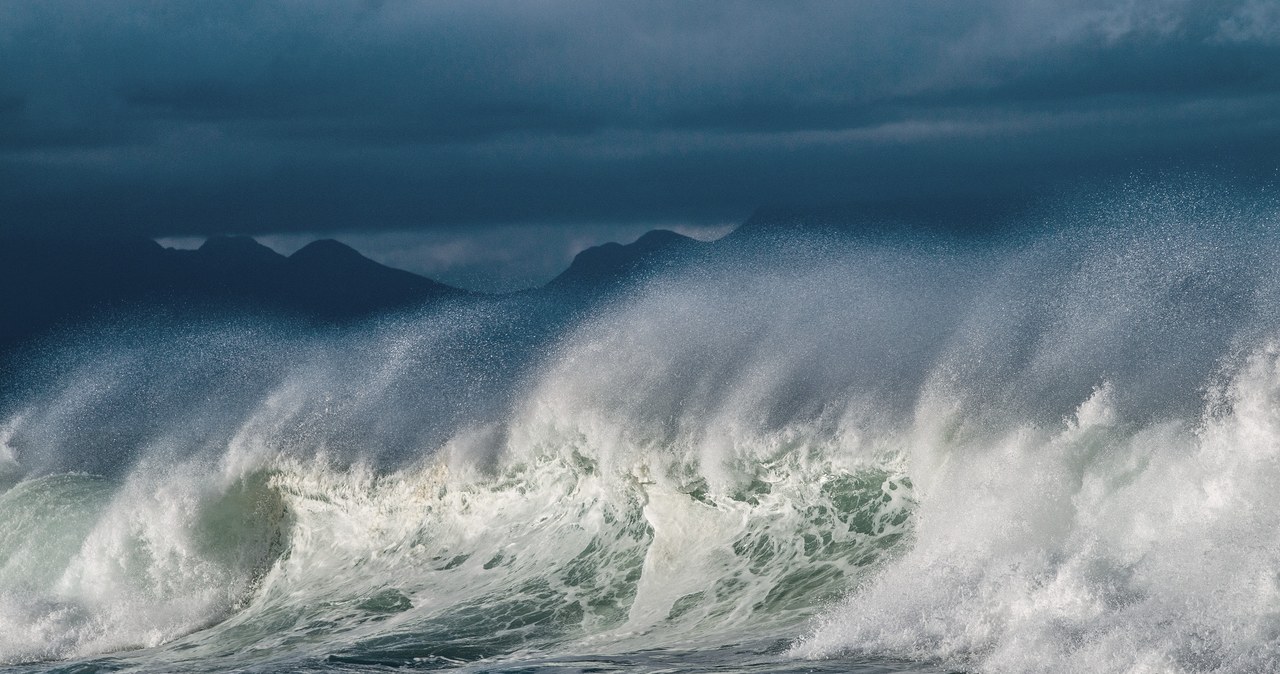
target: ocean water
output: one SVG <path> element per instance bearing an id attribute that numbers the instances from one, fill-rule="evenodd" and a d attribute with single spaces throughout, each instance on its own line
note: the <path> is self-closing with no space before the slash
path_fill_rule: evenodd
<path id="1" fill-rule="evenodd" d="M 518 297 L 444 306 L 339 330 L 254 318 L 178 322 L 130 317 L 67 335 L 28 355 L 21 381 L 9 382 L 0 437 L 0 662 L 5 671 L 276 672 L 383 671 L 397 668 L 500 672 L 1255 672 L 1280 670 L 1280 238 L 1275 200 L 1268 195 L 1149 188 L 1070 205 L 1008 233 L 976 239 L 887 233 L 861 237 L 808 232 L 755 245 L 729 242 L 706 264 L 657 276 L 606 303 L 572 305 L 561 298 Z"/>

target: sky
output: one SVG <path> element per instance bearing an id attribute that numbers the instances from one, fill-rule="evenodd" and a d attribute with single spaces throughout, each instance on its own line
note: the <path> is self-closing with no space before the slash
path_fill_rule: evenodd
<path id="1" fill-rule="evenodd" d="M 285 248 L 306 237 L 333 236 L 412 270 L 516 280 L 543 275 L 572 249 L 665 226 L 713 237 L 763 206 L 954 198 L 1014 199 L 1080 181 L 1118 180 L 1137 171 L 1194 170 L 1273 179 L 1280 164 L 1280 3 L 1269 0 L 995 1 L 655 2 L 222 0 L 0 1 L 0 235 L 140 235 L 182 242 L 222 233 L 255 235 Z"/>

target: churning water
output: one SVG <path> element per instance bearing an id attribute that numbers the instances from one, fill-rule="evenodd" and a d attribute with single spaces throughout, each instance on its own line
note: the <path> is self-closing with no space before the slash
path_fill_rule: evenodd
<path id="1" fill-rule="evenodd" d="M 1280 669 L 1280 236 L 1276 208 L 1266 195 L 1138 191 L 982 241 L 904 235 L 775 237 L 765 246 L 720 242 L 723 253 L 604 302 L 575 304 L 551 294 L 454 304 L 355 328 L 321 330 L 257 319 L 117 323 L 63 338 L 29 357 L 0 429 L 0 662 L 18 671 L 373 671 L 393 667 L 518 671 L 711 671 L 1254 672 Z"/>

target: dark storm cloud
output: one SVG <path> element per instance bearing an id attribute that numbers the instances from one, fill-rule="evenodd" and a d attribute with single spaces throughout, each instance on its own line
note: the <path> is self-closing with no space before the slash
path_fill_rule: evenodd
<path id="1" fill-rule="evenodd" d="M 835 201 L 955 194 L 1002 195 L 1086 175 L 1096 177 L 1153 167 L 1203 165 L 1259 173 L 1275 170 L 1280 134 L 1280 9 L 1270 1 L 987 2 L 707 3 L 398 2 L 79 2 L 0 3 L 0 225 L 4 230 L 127 231 L 152 235 L 398 230 L 485 223 L 663 222 L 718 223 L 741 218 L 761 203 Z"/>

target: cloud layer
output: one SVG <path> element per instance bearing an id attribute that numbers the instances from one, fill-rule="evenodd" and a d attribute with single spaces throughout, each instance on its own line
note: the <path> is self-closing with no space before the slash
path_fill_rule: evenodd
<path id="1" fill-rule="evenodd" d="M 41 231 L 134 233 L 173 236 L 228 232 L 413 231 L 472 225 L 678 222 L 713 225 L 741 218 L 761 204 L 1021 193 L 1082 176 L 1122 175 L 1135 169 L 1200 167 L 1265 175 L 1276 170 L 1280 136 L 1280 8 L 1263 0 L 1200 2 L 1181 0 L 1082 1 L 699 3 L 422 2 L 76 1 L 0 3 L 0 225 L 5 233 Z"/>

